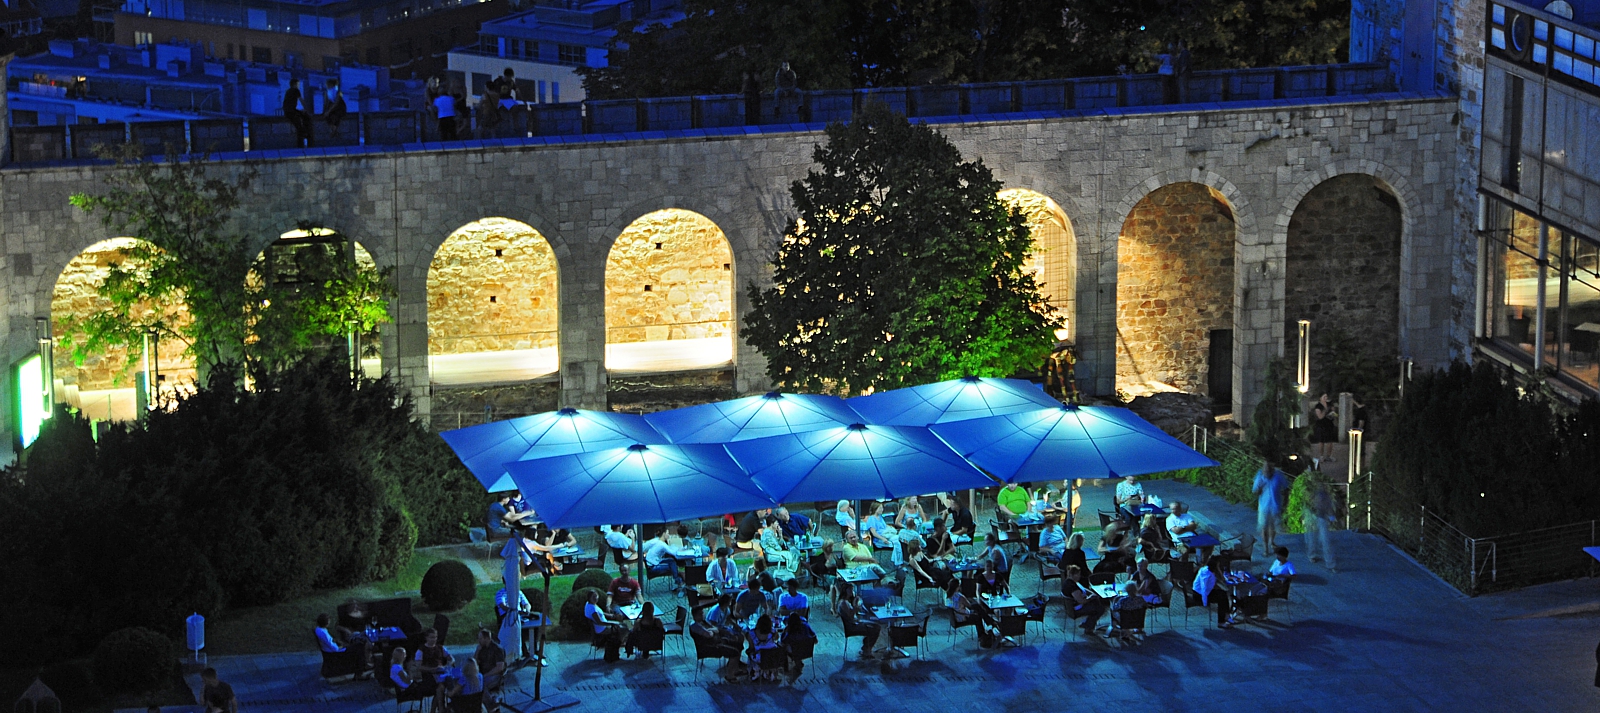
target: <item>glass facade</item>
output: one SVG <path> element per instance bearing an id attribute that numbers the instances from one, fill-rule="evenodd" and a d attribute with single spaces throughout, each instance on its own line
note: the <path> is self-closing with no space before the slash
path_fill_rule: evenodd
<path id="1" fill-rule="evenodd" d="M 1487 288 L 1483 335 L 1525 356 L 1535 367 L 1557 370 L 1570 381 L 1600 389 L 1600 242 L 1551 225 L 1500 201 L 1489 199 L 1485 234 L 1488 252 L 1484 267 Z"/>

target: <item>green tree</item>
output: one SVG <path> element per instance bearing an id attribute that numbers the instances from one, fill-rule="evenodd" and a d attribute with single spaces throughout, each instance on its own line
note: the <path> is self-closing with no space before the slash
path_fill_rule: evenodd
<path id="1" fill-rule="evenodd" d="M 1305 429 L 1293 426 L 1301 413 L 1300 394 L 1294 385 L 1294 377 L 1289 362 L 1283 358 L 1270 361 L 1263 382 L 1265 392 L 1252 413 L 1252 417 L 1246 432 L 1246 439 L 1260 455 L 1275 465 L 1283 466 L 1288 456 L 1303 453 L 1307 446 Z"/>
<path id="2" fill-rule="evenodd" d="M 204 380 L 222 364 L 241 362 L 251 373 L 277 370 L 348 332 L 354 324 L 363 334 L 387 319 L 386 299 L 392 294 L 388 273 L 355 262 L 346 241 L 325 241 L 315 250 L 293 250 L 294 281 L 275 279 L 274 266 L 252 256 L 248 237 L 233 228 L 232 217 L 256 173 L 248 167 L 227 178 L 215 176 L 203 156 L 161 161 L 142 159 L 136 146 L 126 146 L 106 155 L 117 160 L 118 169 L 106 175 L 107 190 L 98 194 L 79 193 L 71 197 L 72 204 L 98 217 L 113 234 L 138 238 L 122 263 L 112 266 L 96 291 L 111 303 L 110 309 L 66 321 L 62 339 L 77 361 L 116 345 L 138 352 L 146 334 L 182 341 Z"/>
<path id="3" fill-rule="evenodd" d="M 1051 331 L 1060 323 L 1023 267 L 1032 243 L 1024 218 L 999 200 L 1001 185 L 981 162 L 967 162 L 947 139 L 929 127 L 913 124 L 879 104 L 866 107 L 851 124 L 828 127 L 828 143 L 815 149 L 816 168 L 790 188 L 798 219 L 790 222 L 774 261 L 773 286 L 765 289 L 749 284 L 752 309 L 744 320 L 746 339 L 767 357 L 769 378 L 785 387 L 849 393 L 930 382 L 971 374 L 1006 376 L 1036 367 L 1055 341 Z"/>

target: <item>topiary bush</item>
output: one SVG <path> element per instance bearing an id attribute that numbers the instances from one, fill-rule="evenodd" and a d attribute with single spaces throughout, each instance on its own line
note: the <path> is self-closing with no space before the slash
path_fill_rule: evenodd
<path id="1" fill-rule="evenodd" d="M 603 598 L 604 590 L 591 587 L 575 588 L 567 599 L 560 604 L 557 638 L 564 640 L 588 640 L 592 634 L 584 614 L 587 597 L 590 592 L 598 592 Z"/>
<path id="2" fill-rule="evenodd" d="M 429 567 L 420 584 L 420 595 L 429 608 L 435 611 L 453 611 L 460 608 L 473 599 L 476 594 L 476 583 L 474 574 L 467 565 L 457 560 L 442 560 Z"/>
<path id="3" fill-rule="evenodd" d="M 596 569 L 589 569 L 577 575 L 573 583 L 573 589 L 588 588 L 598 588 L 603 592 L 608 590 L 613 580 L 612 576 L 604 570 Z"/>
<path id="4" fill-rule="evenodd" d="M 551 603 L 547 594 L 542 588 L 527 588 L 522 590 L 524 595 L 528 600 L 533 611 L 538 612 L 547 613 L 551 611 Z"/>
<path id="5" fill-rule="evenodd" d="M 101 690 L 111 694 L 148 692 L 164 686 L 177 664 L 177 648 L 170 639 L 160 633 L 141 627 L 130 627 L 109 633 L 95 648 L 92 659 L 94 681 Z"/>

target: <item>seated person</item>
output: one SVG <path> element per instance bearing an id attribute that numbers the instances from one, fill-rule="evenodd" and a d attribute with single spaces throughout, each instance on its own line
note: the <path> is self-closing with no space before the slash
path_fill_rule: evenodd
<path id="1" fill-rule="evenodd" d="M 894 520 L 894 524 L 898 529 L 905 530 L 919 531 L 926 519 L 919 497 L 908 497 L 903 500 Z"/>
<path id="2" fill-rule="evenodd" d="M 509 515 L 507 524 L 513 527 L 529 525 L 538 519 L 537 514 L 519 491 L 513 491 L 511 501 L 507 504 Z"/>
<path id="3" fill-rule="evenodd" d="M 730 628 L 716 625 L 707 620 L 707 611 L 693 608 L 690 635 L 704 644 L 719 658 L 736 659 L 742 654 L 743 643 L 739 634 Z"/>
<path id="4" fill-rule="evenodd" d="M 805 616 L 799 613 L 791 613 L 786 617 L 781 644 L 788 654 L 790 667 L 803 669 L 804 664 L 803 657 L 809 656 L 817 641 L 817 636 Z"/>
<path id="5" fill-rule="evenodd" d="M 777 562 L 781 567 L 791 572 L 798 571 L 800 553 L 790 547 L 783 534 L 779 519 L 774 515 L 768 515 L 760 531 L 758 543 L 758 557 Z"/>
<path id="6" fill-rule="evenodd" d="M 952 500 L 952 509 L 948 518 L 949 531 L 958 544 L 962 542 L 971 542 L 976 532 L 976 527 L 972 513 L 966 502 L 959 499 Z"/>
<path id="7" fill-rule="evenodd" d="M 1059 522 L 1058 516 L 1052 514 L 1045 516 L 1043 528 L 1040 533 L 1039 542 L 1039 553 L 1048 561 L 1054 562 L 1059 561 L 1066 548 L 1066 535 Z"/>
<path id="8" fill-rule="evenodd" d="M 768 572 L 769 565 L 764 557 L 755 557 L 752 561 L 751 565 L 747 570 L 745 574 L 745 581 L 752 582 L 759 580 L 760 576 Z"/>
<path id="9" fill-rule="evenodd" d="M 752 549 L 756 542 L 765 517 L 770 514 L 770 510 L 763 509 L 748 513 L 740 521 L 735 536 L 735 543 L 738 548 L 745 549 Z"/>
<path id="10" fill-rule="evenodd" d="M 430 627 L 422 630 L 423 642 L 416 652 L 414 659 L 417 663 L 419 673 L 436 678 L 441 671 L 449 667 L 454 661 L 453 657 L 439 641 L 438 631 Z"/>
<path id="11" fill-rule="evenodd" d="M 1123 627 L 1122 612 L 1141 610 L 1147 608 L 1148 603 L 1138 591 L 1138 585 L 1131 580 L 1122 585 L 1121 596 L 1117 597 L 1110 605 L 1113 623 L 1118 627 Z M 1119 628 L 1119 638 L 1125 641 L 1133 638 L 1133 634 Z"/>
<path id="12" fill-rule="evenodd" d="M 778 507 L 774 513 L 779 521 L 781 532 L 785 539 L 791 540 L 808 536 L 811 528 L 811 520 L 801 513 L 792 513 L 783 507 Z"/>
<path id="13" fill-rule="evenodd" d="M 1222 583 L 1225 573 L 1220 557 L 1213 557 L 1198 571 L 1193 584 L 1193 591 L 1199 595 L 1203 604 L 1209 606 L 1214 602 L 1217 606 L 1218 628 L 1231 628 L 1237 620 L 1232 613 L 1230 592 Z"/>
<path id="14" fill-rule="evenodd" d="M 1167 536 L 1166 530 L 1157 523 L 1155 515 L 1150 514 L 1143 516 L 1139 533 L 1139 551 L 1148 558 L 1157 561 L 1164 560 L 1171 544 Z"/>
<path id="15" fill-rule="evenodd" d="M 866 539 L 875 548 L 889 548 L 894 546 L 898 538 L 898 530 L 888 524 L 882 515 L 882 504 L 874 501 L 867 504 L 867 515 L 861 522 L 861 528 L 866 535 Z"/>
<path id="16" fill-rule="evenodd" d="M 507 669 L 507 665 L 505 652 L 488 629 L 480 628 L 477 635 L 477 647 L 472 657 L 483 678 L 484 687 L 489 690 L 495 690 L 499 688 Z"/>
<path id="17" fill-rule="evenodd" d="M 665 544 L 675 552 L 688 552 L 692 547 L 689 536 L 690 532 L 688 527 L 680 524 L 675 529 L 663 531 Z"/>
<path id="18" fill-rule="evenodd" d="M 978 577 L 978 595 L 1002 596 L 1008 592 L 1008 584 L 1005 578 L 999 573 L 993 560 L 985 560 L 983 568 Z"/>
<path id="19" fill-rule="evenodd" d="M 330 618 L 326 613 L 317 615 L 314 633 L 318 641 L 320 650 L 324 653 L 326 658 L 336 661 L 341 675 L 348 673 L 359 679 L 370 678 L 372 674 L 369 656 L 370 642 L 364 639 L 352 642 L 350 632 L 342 627 L 332 628 Z"/>
<path id="20" fill-rule="evenodd" d="M 656 616 L 654 602 L 644 602 L 640 616 L 626 636 L 625 642 L 626 654 L 631 657 L 636 649 L 640 652 L 641 658 L 648 659 L 652 651 L 660 651 L 664 643 L 666 635 L 664 622 Z"/>
<path id="21" fill-rule="evenodd" d="M 1028 492 L 1017 483 L 1010 483 L 1000 489 L 996 496 L 996 517 L 1002 522 L 1007 522 L 1027 513 L 1030 507 L 1031 501 Z"/>
<path id="22" fill-rule="evenodd" d="M 220 681 L 217 671 L 213 668 L 208 667 L 202 671 L 201 677 L 203 684 L 201 699 L 205 713 L 238 713 L 239 708 L 237 698 L 230 684 Z"/>
<path id="23" fill-rule="evenodd" d="M 1296 574 L 1295 566 L 1289 560 L 1289 549 L 1284 546 L 1277 546 L 1274 550 L 1274 558 L 1268 568 L 1264 577 L 1267 592 L 1281 596 L 1281 592 L 1288 589 L 1289 583 Z"/>
<path id="24" fill-rule="evenodd" d="M 496 591 L 495 600 L 495 610 L 497 618 L 502 620 L 511 612 L 511 601 L 506 589 L 503 587 Z M 532 613 L 531 604 L 525 595 L 519 590 L 517 594 L 516 608 L 524 616 Z"/>
<path id="25" fill-rule="evenodd" d="M 420 675 L 413 677 L 411 671 L 407 669 L 407 653 L 404 647 L 397 646 L 391 653 L 389 672 L 390 681 L 399 693 L 405 694 L 409 697 L 421 699 L 434 695 L 437 691 L 437 679 L 432 675 Z"/>
<path id="26" fill-rule="evenodd" d="M 492 542 L 510 538 L 514 524 L 509 507 L 511 500 L 511 493 L 499 493 L 489 507 L 486 522 L 486 534 L 488 541 Z"/>
<path id="27" fill-rule="evenodd" d="M 928 582 L 942 591 L 952 576 L 942 562 L 929 556 L 926 551 L 918 546 L 913 541 L 904 545 L 908 554 L 905 569 L 911 572 L 916 581 Z"/>
<path id="28" fill-rule="evenodd" d="M 1076 566 L 1085 571 L 1089 571 L 1087 560 L 1087 553 L 1082 549 L 1085 541 L 1083 534 L 1075 532 L 1068 537 L 1064 548 L 1060 557 L 1058 567 L 1064 570 L 1069 566 Z"/>
<path id="29" fill-rule="evenodd" d="M 624 529 L 623 525 L 612 525 L 604 535 L 604 539 L 608 547 L 613 550 L 622 552 L 622 562 L 627 563 L 637 562 L 638 554 L 635 543 L 635 535 L 631 528 Z"/>
<path id="30" fill-rule="evenodd" d="M 1160 604 L 1163 593 L 1162 581 L 1149 570 L 1149 561 L 1141 558 L 1137 563 L 1135 572 L 1130 581 L 1135 585 L 1137 594 L 1143 598 L 1147 604 Z"/>
<path id="31" fill-rule="evenodd" d="M 744 580 L 738 566 L 731 560 L 729 548 L 719 547 L 716 551 L 713 561 L 708 565 L 706 574 L 707 582 L 717 591 L 727 590 L 740 586 Z"/>
<path id="32" fill-rule="evenodd" d="M 968 597 L 961 592 L 960 582 L 953 579 L 946 583 L 944 590 L 947 596 L 947 605 L 952 611 L 956 622 L 963 624 L 970 621 L 974 621 L 984 635 L 992 634 L 992 630 L 996 625 L 996 621 L 991 611 L 979 602 Z"/>
<path id="33" fill-rule="evenodd" d="M 669 533 L 664 528 L 657 536 L 647 541 L 644 547 L 645 564 L 648 576 L 667 575 L 673 579 L 672 591 L 676 593 L 682 589 L 684 581 L 677 562 L 677 556 L 689 553 L 685 550 L 675 549 L 668 543 Z"/>
<path id="34" fill-rule="evenodd" d="M 853 509 L 849 500 L 838 500 L 834 517 L 836 523 L 841 529 L 848 530 L 853 530 L 856 526 L 855 514 Z"/>
<path id="35" fill-rule="evenodd" d="M 887 642 L 886 630 L 887 624 L 878 620 L 860 600 L 853 586 L 846 582 L 839 584 L 836 610 L 846 636 L 861 636 L 864 641 L 859 655 L 863 658 L 874 658 L 875 644 L 881 639 Z"/>
<path id="36" fill-rule="evenodd" d="M 708 622 L 715 626 L 732 626 L 737 618 L 734 612 L 734 605 L 735 595 L 726 593 L 719 596 L 716 604 L 707 609 L 705 617 Z"/>
<path id="37" fill-rule="evenodd" d="M 598 591 L 589 591 L 584 613 L 592 628 L 593 642 L 605 649 L 604 660 L 608 662 L 617 662 L 620 658 L 619 650 L 623 642 L 625 629 L 621 623 L 610 618 L 600 606 L 600 595 Z"/>
<path id="38" fill-rule="evenodd" d="M 469 658 L 463 663 L 460 677 L 452 681 L 445 693 L 450 703 L 451 713 L 479 713 L 483 707 L 484 677 L 474 659 Z"/>
<path id="39" fill-rule="evenodd" d="M 783 594 L 783 589 L 778 585 L 777 580 L 770 570 L 761 574 L 756 580 L 757 588 L 765 599 L 763 610 L 769 613 L 776 612 L 779 605 L 779 601 Z"/>
<path id="40" fill-rule="evenodd" d="M 847 566 L 854 567 L 865 565 L 876 565 L 876 560 L 873 554 L 871 547 L 864 543 L 860 537 L 853 531 L 847 531 L 842 553 Z"/>
<path id="41" fill-rule="evenodd" d="M 1117 508 L 1130 510 L 1137 507 L 1143 502 L 1144 493 L 1142 484 L 1137 482 L 1136 476 L 1125 476 L 1122 481 L 1117 485 L 1114 497 L 1114 504 Z"/>
<path id="42" fill-rule="evenodd" d="M 608 598 L 607 610 L 612 613 L 619 613 L 622 607 L 632 605 L 637 601 L 641 588 L 637 579 L 625 571 L 612 580 L 607 592 Z"/>
<path id="43" fill-rule="evenodd" d="M 750 580 L 747 584 L 745 590 L 739 594 L 734 604 L 734 612 L 736 617 L 741 620 L 747 619 L 761 611 L 767 606 L 767 599 L 760 588 L 759 580 Z"/>
<path id="44" fill-rule="evenodd" d="M 1095 547 L 1102 558 L 1093 571 L 1097 573 L 1108 572 L 1124 572 L 1128 569 L 1129 556 L 1136 542 L 1127 536 L 1120 522 L 1114 521 L 1107 525 L 1101 540 Z"/>
<path id="45" fill-rule="evenodd" d="M 985 536 L 985 544 L 986 548 L 983 558 L 987 563 L 993 565 L 993 569 L 1000 577 L 1009 580 L 1011 566 L 1009 556 L 1001 546 L 997 537 L 992 533 Z"/>
<path id="46" fill-rule="evenodd" d="M 1170 513 L 1166 519 L 1165 525 L 1170 541 L 1181 547 L 1181 536 L 1199 532 L 1199 525 L 1189 510 L 1186 503 L 1176 501 L 1169 504 Z"/>
<path id="47" fill-rule="evenodd" d="M 1108 609 L 1108 603 L 1092 591 L 1086 583 L 1088 573 L 1075 566 L 1070 566 L 1063 571 L 1062 582 L 1063 591 L 1069 598 L 1069 610 L 1073 617 L 1085 619 L 1080 627 L 1086 635 L 1098 635 L 1098 621 Z"/>
<path id="48" fill-rule="evenodd" d="M 762 658 L 765 654 L 778 650 L 780 643 L 772 617 L 767 614 L 762 614 L 751 631 L 749 636 L 751 673 L 753 677 L 763 677 L 763 672 L 761 668 Z M 768 674 L 774 673 L 769 670 Z"/>
<path id="49" fill-rule="evenodd" d="M 778 598 L 777 612 L 781 616 L 787 616 L 793 614 L 799 614 L 804 617 L 809 615 L 809 600 L 806 594 L 800 591 L 798 579 L 791 578 L 785 584 L 785 593 Z"/>
<path id="50" fill-rule="evenodd" d="M 932 522 L 932 532 L 926 539 L 927 545 L 924 549 L 928 557 L 938 560 L 947 560 L 955 557 L 955 546 L 953 537 L 946 528 L 945 518 L 935 518 Z"/>

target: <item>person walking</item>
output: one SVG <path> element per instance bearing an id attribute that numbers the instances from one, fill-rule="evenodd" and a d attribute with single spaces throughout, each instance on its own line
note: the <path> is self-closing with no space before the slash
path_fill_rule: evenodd
<path id="1" fill-rule="evenodd" d="M 1258 532 L 1264 548 L 1264 554 L 1269 555 L 1273 552 L 1278 521 L 1282 516 L 1287 483 L 1284 473 L 1264 460 L 1262 466 L 1255 477 L 1252 491 L 1258 498 Z"/>
<path id="2" fill-rule="evenodd" d="M 1309 483 L 1309 497 L 1303 507 L 1302 514 L 1302 521 L 1305 527 L 1305 548 L 1308 559 L 1313 562 L 1318 561 L 1319 556 L 1330 572 L 1336 572 L 1335 558 L 1329 543 L 1329 529 L 1337 516 L 1337 508 L 1327 484 L 1310 472 L 1300 476 L 1313 478 Z"/>
<path id="3" fill-rule="evenodd" d="M 310 147 L 313 139 L 311 118 L 310 114 L 304 107 L 304 102 L 299 80 L 291 77 L 287 91 L 285 91 L 282 108 L 284 116 L 295 130 L 296 136 L 296 147 Z"/>

